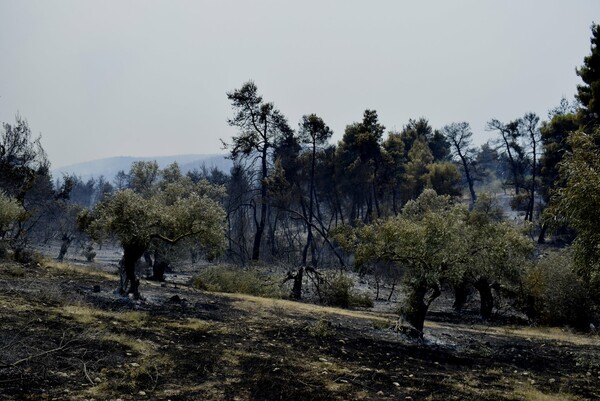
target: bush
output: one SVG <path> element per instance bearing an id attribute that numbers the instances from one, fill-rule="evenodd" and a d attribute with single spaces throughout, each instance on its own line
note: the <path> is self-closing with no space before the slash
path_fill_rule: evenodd
<path id="1" fill-rule="evenodd" d="M 26 265 L 41 265 L 44 261 L 43 256 L 39 253 L 29 249 L 21 249 L 15 251 L 14 256 L 14 260 L 19 263 Z"/>
<path id="2" fill-rule="evenodd" d="M 86 259 L 89 262 L 93 262 L 97 254 L 94 250 L 92 244 L 89 244 L 85 246 L 82 252 L 82 254 Z"/>
<path id="3" fill-rule="evenodd" d="M 555 251 L 542 256 L 538 262 L 526 273 L 523 282 L 523 298 L 522 303 L 527 316 L 535 322 L 550 325 L 566 325 L 581 329 L 587 329 L 592 319 L 592 310 L 585 284 L 573 270 L 571 253 L 567 251 Z"/>
<path id="4" fill-rule="evenodd" d="M 10 246 L 7 240 L 1 239 L 0 240 L 0 259 L 7 259 L 10 253 Z"/>
<path id="5" fill-rule="evenodd" d="M 335 332 L 330 321 L 320 318 L 319 320 L 307 326 L 308 334 L 314 337 L 324 338 L 331 337 Z"/>
<path id="6" fill-rule="evenodd" d="M 266 274 L 255 269 L 246 270 L 230 266 L 214 266 L 206 269 L 193 279 L 193 286 L 198 289 L 214 292 L 239 293 L 272 298 L 283 298 L 283 290 L 276 280 Z"/>
<path id="7" fill-rule="evenodd" d="M 366 294 L 359 293 L 354 290 L 354 283 L 351 277 L 341 274 L 337 274 L 325 280 L 325 284 L 322 290 L 322 294 L 323 300 L 326 304 L 345 308 L 350 307 L 373 307 L 373 300 Z"/>

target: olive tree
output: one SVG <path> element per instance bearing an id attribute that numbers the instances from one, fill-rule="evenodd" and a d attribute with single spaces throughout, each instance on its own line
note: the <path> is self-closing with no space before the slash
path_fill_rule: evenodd
<path id="1" fill-rule="evenodd" d="M 123 248 L 124 253 L 122 262 L 126 280 L 121 282 L 119 290 L 122 294 L 130 293 L 139 298 L 139 281 L 136 276 L 135 269 L 136 262 L 153 243 L 164 243 L 173 245 L 186 238 L 192 238 L 199 241 L 214 254 L 218 254 L 224 249 L 225 243 L 224 223 L 225 219 L 223 208 L 211 197 L 216 189 L 206 183 L 199 185 L 178 182 L 166 185 L 162 190 L 157 188 L 151 196 L 144 197 L 130 189 L 119 191 L 99 204 L 89 213 L 80 216 L 80 221 L 93 238 L 98 239 L 108 236 L 115 236 Z M 128 281 L 130 287 L 126 289 Z"/>
<path id="2" fill-rule="evenodd" d="M 495 301 L 492 289 L 504 290 L 509 293 L 516 288 L 520 282 L 526 267 L 529 263 L 533 248 L 533 242 L 516 228 L 512 223 L 502 220 L 501 213 L 496 205 L 495 200 L 489 193 L 482 193 L 469 213 L 466 223 L 466 228 L 462 234 L 469 245 L 465 250 L 464 262 L 452 278 L 453 284 L 470 284 L 478 291 L 480 299 L 480 314 L 483 319 L 491 319 Z"/>
<path id="3" fill-rule="evenodd" d="M 443 283 L 456 283 L 468 277 L 486 298 L 482 300 L 482 315 L 493 307 L 493 297 L 491 303 L 487 292 L 493 284 L 506 277 L 513 278 L 531 251 L 531 241 L 525 238 L 518 230 L 506 223 L 494 220 L 485 216 L 485 207 L 476 208 L 477 212 L 469 212 L 466 205 L 454 202 L 451 197 L 437 194 L 428 188 L 416 200 L 408 202 L 397 216 L 352 230 L 341 230 L 336 239 L 348 249 L 355 249 L 356 264 L 390 263 L 403 274 L 403 282 L 406 295 L 402 309 L 402 318 L 409 326 L 409 333 L 421 337 L 427 312 L 433 301 L 440 296 Z"/>
<path id="4" fill-rule="evenodd" d="M 402 310 L 402 317 L 411 327 L 410 333 L 421 338 L 427 312 L 431 304 L 441 293 L 442 282 L 464 258 L 464 249 L 468 246 L 463 235 L 467 210 L 465 206 L 453 203 L 450 197 L 437 195 L 434 190 L 425 190 L 419 198 L 406 204 L 399 215 L 386 220 L 380 220 L 355 230 L 352 242 L 356 248 L 356 263 L 359 267 L 364 264 L 384 262 L 393 264 L 403 272 L 405 290 L 407 294 Z"/>
<path id="5" fill-rule="evenodd" d="M 587 134 L 581 130 L 571 133 L 568 140 L 571 151 L 566 154 L 560 166 L 560 175 L 565 183 L 564 187 L 558 188 L 555 193 L 553 199 L 554 205 L 551 211 L 555 218 L 565 221 L 576 230 L 577 235 L 573 247 L 574 260 L 576 269 L 583 279 L 593 288 L 597 289 L 600 282 L 600 232 L 598 228 L 600 224 L 600 190 L 600 148 L 597 144 L 600 140 L 600 128 L 597 128 L 593 135 Z"/>

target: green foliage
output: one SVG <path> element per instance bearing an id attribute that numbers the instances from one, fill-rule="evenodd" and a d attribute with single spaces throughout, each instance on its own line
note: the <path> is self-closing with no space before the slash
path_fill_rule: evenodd
<path id="1" fill-rule="evenodd" d="M 428 166 L 433 163 L 434 158 L 424 138 L 418 137 L 412 144 L 408 154 L 403 183 L 402 185 L 404 197 L 408 200 L 414 199 L 420 195 L 427 184 L 427 180 Z"/>
<path id="2" fill-rule="evenodd" d="M 437 193 L 441 195 L 460 196 L 462 192 L 460 186 L 461 176 L 455 164 L 451 162 L 440 162 L 436 163 L 433 163 L 427 166 L 428 171 L 425 177 L 428 183 L 428 187 L 432 188 Z"/>
<path id="3" fill-rule="evenodd" d="M 15 253 L 14 258 L 16 262 L 28 265 L 41 265 L 44 261 L 43 256 L 39 253 L 29 249 L 25 249 Z"/>
<path id="4" fill-rule="evenodd" d="M 526 272 L 523 279 L 523 297 L 522 304 L 529 318 L 538 323 L 549 325 L 567 325 L 582 329 L 587 329 L 591 319 L 591 307 L 586 286 L 582 279 L 578 276 L 573 268 L 572 255 L 565 250 L 551 252 L 542 256 L 539 261 Z"/>
<path id="5" fill-rule="evenodd" d="M 304 115 L 299 125 L 299 138 L 301 143 L 310 145 L 310 150 L 314 152 L 318 146 L 323 146 L 331 136 L 333 133 L 329 127 L 324 122 L 322 118 L 314 114 Z"/>
<path id="6" fill-rule="evenodd" d="M 31 189 L 36 173 L 49 170 L 49 163 L 40 141 L 40 137 L 33 139 L 31 134 L 31 130 L 27 121 L 17 114 L 15 124 L 2 123 L 2 131 L 0 134 L 0 189 L 9 195 L 18 199 L 22 202 L 27 192 Z"/>
<path id="7" fill-rule="evenodd" d="M 400 215 L 355 229 L 353 233 L 342 231 L 336 233 L 338 242 L 348 249 L 355 249 L 356 266 L 360 268 L 364 265 L 382 262 L 391 263 L 404 272 L 404 283 L 407 293 L 403 310 L 405 314 L 412 315 L 409 319 L 418 331 L 422 331 L 422 320 L 431 302 L 438 296 L 443 282 L 458 283 L 467 280 L 473 282 L 481 281 L 515 283 L 519 277 L 520 267 L 525 264 L 532 250 L 532 242 L 508 223 L 500 222 L 488 196 L 481 196 L 471 213 L 465 205 L 453 203 L 451 197 L 438 195 L 432 190 L 425 190 L 419 198 L 406 204 Z"/>
<path id="8" fill-rule="evenodd" d="M 594 24 L 591 28 L 592 33 L 591 42 L 591 53 L 584 58 L 584 65 L 577 69 L 577 73 L 585 84 L 577 86 L 578 92 L 576 96 L 582 106 L 580 113 L 585 127 L 589 125 L 592 127 L 598 125 L 600 121 L 600 25 Z"/>
<path id="9" fill-rule="evenodd" d="M 307 326 L 307 330 L 309 334 L 314 337 L 321 338 L 327 338 L 332 336 L 336 333 L 332 326 L 331 322 L 321 317 L 320 319 L 313 323 Z"/>
<path id="10" fill-rule="evenodd" d="M 186 193 L 184 189 L 179 187 L 170 186 L 163 191 L 157 191 L 151 196 L 146 198 L 128 189 L 118 192 L 97 206 L 91 215 L 82 215 L 80 220 L 84 221 L 88 220 L 87 229 L 91 236 L 96 239 L 101 239 L 106 236 L 115 235 L 123 246 L 138 245 L 147 248 L 152 240 L 163 240 L 167 242 L 174 242 L 186 237 L 195 237 L 215 253 L 219 253 L 224 247 L 224 213 L 222 207 L 216 202 L 205 195 L 196 192 Z"/>
<path id="11" fill-rule="evenodd" d="M 363 121 L 347 125 L 342 139 L 337 147 L 335 159 L 336 165 L 336 179 L 342 192 L 350 196 L 355 206 L 370 205 L 374 203 L 377 209 L 379 195 L 377 189 L 379 178 L 377 174 L 383 162 L 381 144 L 382 138 L 385 128 L 378 120 L 378 116 L 376 110 L 364 110 Z M 364 217 L 366 221 L 371 218 L 372 210 L 368 210 Z M 352 215 L 350 220 L 355 220 L 360 216 Z M 380 215 L 380 210 L 376 210 L 377 214 Z"/>
<path id="12" fill-rule="evenodd" d="M 400 135 L 404 143 L 405 155 L 411 150 L 416 140 L 420 140 L 427 144 L 434 161 L 446 161 L 449 159 L 450 151 L 450 144 L 441 132 L 433 129 L 426 118 L 422 117 L 418 119 L 409 119 L 408 123 L 401 132 Z"/>
<path id="13" fill-rule="evenodd" d="M 478 199 L 468 217 L 467 226 L 463 234 L 468 244 L 466 249 L 467 255 L 457 277 L 466 277 L 473 283 L 481 278 L 506 286 L 513 286 L 518 283 L 524 268 L 529 262 L 534 243 L 510 223 L 501 220 L 501 214 L 492 195 L 483 192 Z"/>
<path id="14" fill-rule="evenodd" d="M 381 261 L 392 262 L 406 270 L 407 283 L 410 285 L 419 283 L 436 284 L 451 265 L 462 257 L 461 250 L 464 246 L 461 242 L 463 237 L 460 233 L 464 224 L 464 216 L 467 210 L 464 206 L 452 204 L 450 197 L 437 195 L 433 190 L 427 190 L 415 201 L 408 202 L 404 208 L 401 215 L 363 227 L 357 230 L 356 264 L 360 267 L 362 264 Z"/>
<path id="15" fill-rule="evenodd" d="M 343 274 L 335 274 L 325 279 L 326 284 L 322 288 L 321 294 L 325 303 L 329 305 L 343 307 L 341 308 L 356 307 L 373 307 L 374 304 L 372 299 L 368 295 L 357 292 L 354 288 L 354 282 L 351 277 Z"/>
<path id="16" fill-rule="evenodd" d="M 17 200 L 11 197 L 7 196 L 4 192 L 0 191 L 0 238 L 2 238 L 5 231 L 9 229 L 12 223 L 16 222 L 21 214 L 23 213 L 23 209 Z"/>
<path id="17" fill-rule="evenodd" d="M 394 327 L 394 323 L 388 320 L 372 320 L 371 325 L 373 329 L 380 330 L 385 330 L 390 329 Z"/>
<path id="18" fill-rule="evenodd" d="M 158 180 L 160 173 L 158 163 L 155 161 L 134 161 L 131 166 L 129 177 L 129 188 L 137 193 L 147 197 L 151 195 L 154 186 Z"/>
<path id="19" fill-rule="evenodd" d="M 571 150 L 567 140 L 571 132 L 575 132 L 578 128 L 576 114 L 568 112 L 568 107 L 564 112 L 558 111 L 558 109 L 549 122 L 543 122 L 540 129 L 541 139 L 543 147 L 542 155 L 540 158 L 540 173 L 542 184 L 541 193 L 548 202 L 550 199 L 550 193 L 553 188 L 565 185 L 559 178 L 559 166 L 565 154 Z"/>
<path id="20" fill-rule="evenodd" d="M 596 140 L 600 137 L 600 127 L 591 136 L 580 130 L 571 134 L 567 143 L 571 146 L 572 152 L 566 155 L 564 160 L 560 167 L 560 175 L 565 181 L 565 186 L 557 190 L 554 199 L 556 201 L 553 211 L 554 216 L 564 219 L 578 233 L 573 248 L 575 266 L 579 274 L 593 287 L 600 283 L 600 229 L 600 189 L 600 150 L 596 144 Z"/>
<path id="21" fill-rule="evenodd" d="M 198 289 L 213 292 L 238 293 L 271 298 L 283 298 L 284 292 L 277 280 L 267 274 L 256 269 L 245 270 L 240 268 L 226 265 L 222 265 L 207 268 L 193 278 L 193 286 Z"/>
<path id="22" fill-rule="evenodd" d="M 202 181 L 195 183 L 188 177 L 181 177 L 175 182 L 162 182 L 152 185 L 153 179 L 146 181 L 138 192 L 128 188 L 117 192 L 103 200 L 91 211 L 85 211 L 78 216 L 79 226 L 87 231 L 94 240 L 101 240 L 106 237 L 116 237 L 123 248 L 124 253 L 122 266 L 127 280 L 122 280 L 120 292 L 127 292 L 139 296 L 138 288 L 139 284 L 135 271 L 135 263 L 151 246 L 174 245 L 184 240 L 194 240 L 199 242 L 210 261 L 225 249 L 225 213 L 222 206 L 215 199 L 223 190 Z M 139 164 L 141 170 L 153 170 L 153 164 L 145 165 Z M 163 275 L 155 269 L 155 277 L 160 279 Z M 123 287 L 127 281 L 131 287 L 126 291 Z"/>

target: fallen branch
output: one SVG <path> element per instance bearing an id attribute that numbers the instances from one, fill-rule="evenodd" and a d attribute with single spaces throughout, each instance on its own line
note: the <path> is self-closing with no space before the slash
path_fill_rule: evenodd
<path id="1" fill-rule="evenodd" d="M 71 340 L 64 342 L 65 338 L 65 334 L 64 332 L 60 343 L 58 347 L 49 350 L 33 355 L 28 356 L 19 360 L 8 365 L 10 367 L 15 367 L 20 364 L 26 362 L 30 361 L 37 358 L 48 355 L 52 353 L 60 351 L 65 349 L 75 340 Z"/>

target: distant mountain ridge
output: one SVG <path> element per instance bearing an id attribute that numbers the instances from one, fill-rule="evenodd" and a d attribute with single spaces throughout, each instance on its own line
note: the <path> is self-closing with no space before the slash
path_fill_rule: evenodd
<path id="1" fill-rule="evenodd" d="M 179 166 L 184 174 L 195 169 L 201 169 L 203 165 L 210 169 L 215 167 L 228 174 L 233 165 L 232 161 L 226 158 L 226 154 L 185 154 L 181 155 L 150 157 L 143 157 L 121 156 L 106 158 L 74 164 L 51 170 L 54 178 L 60 178 L 64 175 L 76 175 L 85 181 L 102 176 L 108 181 L 112 181 L 118 172 L 122 170 L 126 172 L 130 170 L 131 164 L 135 161 L 156 161 L 161 169 L 175 162 L 179 163 Z"/>

